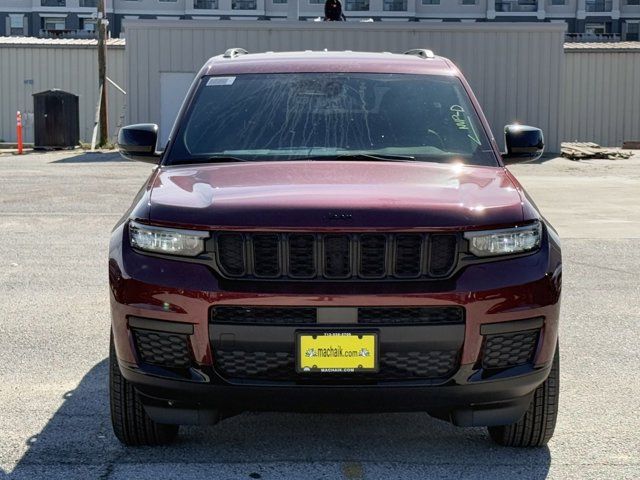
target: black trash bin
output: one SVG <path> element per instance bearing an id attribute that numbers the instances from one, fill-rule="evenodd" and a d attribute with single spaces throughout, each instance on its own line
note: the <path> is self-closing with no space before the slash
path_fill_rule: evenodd
<path id="1" fill-rule="evenodd" d="M 79 144 L 79 97 L 71 93 L 56 89 L 33 94 L 34 100 L 34 147 L 43 149 L 74 148 Z"/>

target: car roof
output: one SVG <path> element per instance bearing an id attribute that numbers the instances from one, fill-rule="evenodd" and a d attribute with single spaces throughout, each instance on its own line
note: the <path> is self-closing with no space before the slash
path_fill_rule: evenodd
<path id="1" fill-rule="evenodd" d="M 287 52 L 246 53 L 241 49 L 229 49 L 225 55 L 220 55 L 212 58 L 206 63 L 201 71 L 201 76 L 210 75 L 226 75 L 252 73 L 339 72 L 354 73 L 358 72 L 369 73 L 402 73 L 449 75 L 460 76 L 460 72 L 451 61 L 443 57 L 436 56 L 427 50 L 416 50 L 414 54 L 397 54 L 385 52 L 379 53 L 344 51 L 309 51 Z"/>

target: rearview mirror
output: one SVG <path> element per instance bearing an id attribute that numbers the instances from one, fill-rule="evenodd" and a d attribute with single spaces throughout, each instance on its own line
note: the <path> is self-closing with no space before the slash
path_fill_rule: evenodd
<path id="1" fill-rule="evenodd" d="M 155 124 L 136 124 L 124 127 L 119 132 L 117 141 L 119 153 L 126 159 L 134 160 L 157 164 L 161 154 L 155 151 L 158 137 L 158 126 Z"/>
<path id="2" fill-rule="evenodd" d="M 542 155 L 544 150 L 544 139 L 542 130 L 534 127 L 523 125 L 507 125 L 504 130 L 505 136 L 506 154 L 501 155 L 505 163 L 528 162 L 538 160 Z"/>

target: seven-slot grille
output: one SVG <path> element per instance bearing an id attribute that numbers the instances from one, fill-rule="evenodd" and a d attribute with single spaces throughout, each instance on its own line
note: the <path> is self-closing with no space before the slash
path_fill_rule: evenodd
<path id="1" fill-rule="evenodd" d="M 244 233 L 222 232 L 215 235 L 215 256 L 217 269 L 224 277 L 237 279 L 354 280 L 440 278 L 450 275 L 457 262 L 458 237 L 454 234 L 397 233 L 393 234 L 373 233 L 354 234 L 346 233 Z"/>

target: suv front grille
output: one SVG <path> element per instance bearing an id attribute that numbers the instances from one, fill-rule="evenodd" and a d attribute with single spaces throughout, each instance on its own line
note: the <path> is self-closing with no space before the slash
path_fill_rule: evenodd
<path id="1" fill-rule="evenodd" d="M 316 309 L 311 307 L 249 307 L 219 306 L 212 309 L 212 322 L 222 324 L 251 324 L 274 325 L 281 325 L 316 324 Z"/>
<path id="2" fill-rule="evenodd" d="M 298 278 L 312 278 L 316 274 L 315 259 L 315 239 L 313 235 L 303 234 L 293 235 L 289 235 L 288 250 L 288 259 L 289 265 L 288 270 L 291 277 Z"/>
<path id="3" fill-rule="evenodd" d="M 305 381 L 329 383 L 334 382 L 338 383 L 346 381 L 379 381 L 433 379 L 447 378 L 458 368 L 459 355 L 457 350 L 437 351 L 381 352 L 379 373 L 371 374 L 340 374 L 324 377 L 305 374 L 298 374 L 295 369 L 295 358 L 293 352 L 274 352 L 216 349 L 213 353 L 217 371 L 224 377 L 228 379 L 249 379 L 279 381 Z"/>
<path id="4" fill-rule="evenodd" d="M 525 364 L 531 362 L 533 358 L 537 344 L 539 335 L 539 329 L 518 332 L 486 335 L 482 364 L 483 368 L 507 368 Z"/>
<path id="5" fill-rule="evenodd" d="M 324 274 L 327 278 L 336 279 L 342 279 L 351 276 L 352 259 L 351 244 L 350 239 L 348 235 L 325 235 L 323 245 L 323 266 Z"/>
<path id="6" fill-rule="evenodd" d="M 217 236 L 217 243 L 218 251 L 222 253 L 218 258 L 221 269 L 230 276 L 239 276 L 244 275 L 246 259 L 245 252 L 246 248 L 243 235 L 239 234 L 221 234 Z"/>
<path id="7" fill-rule="evenodd" d="M 132 329 L 137 352 L 142 362 L 150 364 L 173 368 L 184 368 L 189 367 L 191 363 L 188 346 L 187 335 L 147 330 L 139 329 Z"/>
<path id="8" fill-rule="evenodd" d="M 429 307 L 350 307 L 357 310 L 357 324 L 380 325 L 430 325 L 463 324 L 465 320 L 464 308 L 456 306 L 433 306 Z M 244 324 L 267 325 L 307 325 L 316 324 L 318 315 L 316 307 L 273 307 L 251 306 L 216 306 L 211 311 L 211 323 L 222 324 L 240 325 Z"/>
<path id="9" fill-rule="evenodd" d="M 452 351 L 431 351 L 389 352 L 381 356 L 381 372 L 385 378 L 440 378 L 445 377 L 453 371 L 457 365 L 458 352 L 454 350 Z"/>
<path id="10" fill-rule="evenodd" d="M 404 278 L 414 278 L 420 275 L 422 268 L 422 239 L 416 235 L 397 235 L 395 245 L 395 263 L 394 274 L 399 277 Z M 433 245 L 435 238 L 431 238 L 429 242 Z"/>
<path id="11" fill-rule="evenodd" d="M 433 234 L 411 233 L 381 234 L 367 233 L 363 234 L 265 233 L 236 233 L 222 232 L 215 235 L 215 260 L 217 269 L 225 278 L 242 279 L 320 280 L 340 281 L 345 280 L 399 279 L 444 278 L 451 274 L 457 262 L 458 238 L 456 234 Z"/>
<path id="12" fill-rule="evenodd" d="M 225 378 L 257 378 L 269 380 L 276 380 L 290 377 L 295 371 L 295 360 L 293 354 L 285 352 L 250 352 L 238 350 L 231 351 L 221 350 L 217 350 L 214 352 L 217 369 Z"/>
<path id="13" fill-rule="evenodd" d="M 445 275 L 451 270 L 451 258 L 457 247 L 457 238 L 453 235 L 436 235 L 432 237 L 431 241 L 429 257 L 429 275 L 436 277 Z"/>
<path id="14" fill-rule="evenodd" d="M 461 307 L 415 307 L 411 308 L 403 307 L 362 307 L 358 309 L 358 322 L 362 324 L 393 324 L 416 325 L 428 325 L 455 324 L 464 323 L 464 309 Z"/>

